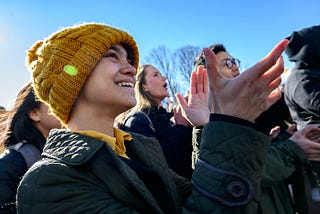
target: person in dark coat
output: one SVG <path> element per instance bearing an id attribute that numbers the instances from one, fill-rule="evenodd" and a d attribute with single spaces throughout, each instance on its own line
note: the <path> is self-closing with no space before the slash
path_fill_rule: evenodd
<path id="1" fill-rule="evenodd" d="M 291 70 L 290 74 L 286 81 L 284 89 L 285 100 L 289 108 L 293 120 L 297 125 L 297 129 L 300 130 L 308 124 L 315 124 L 320 126 L 320 25 L 306 28 L 294 32 L 288 38 L 290 42 L 285 51 L 290 61 L 294 62 L 295 66 Z"/>
<path id="2" fill-rule="evenodd" d="M 4 146 L 5 150 L 0 156 L 0 213 L 16 213 L 16 193 L 19 182 L 27 170 L 36 161 L 40 159 L 40 154 L 43 149 L 46 139 L 51 129 L 61 127 L 60 123 L 56 118 L 49 114 L 47 105 L 37 100 L 31 85 L 29 82 L 19 92 L 12 110 L 7 112 L 0 116 L 4 118 L 1 125 L 3 127 L 4 131 L 1 137 L 1 144 Z"/>
<path id="3" fill-rule="evenodd" d="M 191 164 L 192 142 L 192 125 L 181 115 L 181 111 L 177 107 L 173 109 L 173 113 L 168 111 L 162 106 L 162 102 L 168 95 L 166 79 L 157 68 L 149 64 L 145 64 L 138 66 L 135 89 L 135 93 L 137 100 L 137 105 L 117 118 L 119 127 L 125 131 L 140 133 L 148 137 L 155 137 L 159 142 L 163 151 L 169 167 L 182 176 L 191 179 L 192 173 L 193 172 Z"/>
<path id="4" fill-rule="evenodd" d="M 301 130 L 308 125 L 313 124 L 320 127 L 320 25 L 304 28 L 298 31 L 294 31 L 287 39 L 289 39 L 289 43 L 285 51 L 290 61 L 295 63 L 285 83 L 284 91 L 285 101 L 288 106 L 292 119 L 297 125 L 297 130 Z M 318 175 L 316 180 L 320 180 L 320 165 L 318 161 L 311 161 L 312 170 Z M 317 193 L 318 197 L 318 201 L 320 201 L 319 183 L 313 181 L 312 187 Z M 311 206 L 315 209 L 314 213 L 320 213 L 320 208 L 319 204 L 311 202 L 312 200 L 310 197 L 309 201 Z M 309 184 L 305 186 L 309 189 Z M 307 194 L 311 196 L 311 193 Z"/>
<path id="5" fill-rule="evenodd" d="M 261 200 L 259 204 L 259 209 L 263 214 L 263 210 L 270 209 L 268 213 L 273 213 L 277 214 L 284 213 L 308 213 L 309 208 L 307 204 L 307 199 L 311 194 L 306 195 L 303 183 L 303 171 L 309 171 L 309 160 L 320 160 L 320 148 L 319 141 L 320 129 L 310 125 L 305 127 L 297 132 L 287 132 L 288 127 L 287 123 L 291 122 L 289 110 L 282 95 L 282 97 L 274 103 L 274 104 L 255 119 L 254 123 L 267 134 L 276 127 L 280 131 L 275 138 L 270 136 L 273 142 L 270 146 L 267 154 L 262 181 L 262 187 Z M 227 51 L 223 44 L 218 43 L 210 46 L 210 48 L 217 56 L 217 61 L 220 73 L 224 78 L 236 78 L 239 74 L 239 67 L 235 60 Z M 205 56 L 200 52 L 196 57 L 194 61 L 194 66 L 205 65 Z M 194 141 L 193 163 L 197 162 L 197 153 L 199 152 L 200 140 Z M 307 180 L 314 181 L 314 176 L 309 173 Z M 301 134 L 305 136 L 312 135 L 316 137 L 301 138 Z M 195 132 L 201 132 L 201 129 L 196 129 Z M 279 90 L 282 94 L 284 90 Z M 292 125 L 290 129 L 295 128 Z"/>
<path id="6" fill-rule="evenodd" d="M 287 40 L 282 41 L 261 61 L 233 81 L 221 78 L 218 73 L 215 55 L 209 48 L 203 48 L 207 61 L 207 71 L 201 67 L 191 74 L 190 93 L 188 100 L 178 93 L 177 98 L 183 114 L 192 126 L 203 126 L 199 159 L 194 170 L 191 181 L 179 175 L 169 168 L 159 144 L 155 138 L 133 133 L 124 132 L 114 127 L 115 117 L 136 105 L 134 92 L 135 76 L 139 61 L 139 54 L 137 45 L 131 34 L 104 24 L 85 23 L 61 29 L 43 40 L 37 42 L 29 49 L 26 62 L 32 74 L 32 78 L 37 97 L 49 105 L 51 111 L 67 128 L 60 130 L 56 129 L 50 133 L 42 154 L 42 159 L 32 166 L 24 176 L 18 188 L 17 199 L 17 208 L 20 213 L 88 213 L 256 213 L 260 199 L 261 177 L 263 171 L 265 158 L 270 140 L 268 136 L 258 130 L 253 123 L 254 119 L 276 101 L 281 96 L 275 90 L 280 83 L 278 79 L 283 71 L 283 62 L 280 57 L 287 44 Z M 220 104 L 210 116 L 208 105 L 208 89 L 213 99 L 218 99 Z M 239 96 L 229 98 L 237 92 Z"/>

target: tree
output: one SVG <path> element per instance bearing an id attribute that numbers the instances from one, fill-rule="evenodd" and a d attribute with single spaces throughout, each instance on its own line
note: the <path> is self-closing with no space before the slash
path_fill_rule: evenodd
<path id="1" fill-rule="evenodd" d="M 188 84 L 190 79 L 191 73 L 192 72 L 194 68 L 193 63 L 195 58 L 200 52 L 201 48 L 197 46 L 188 45 L 177 49 L 174 53 L 175 60 L 176 62 L 176 66 L 180 73 L 184 81 L 186 81 Z"/>

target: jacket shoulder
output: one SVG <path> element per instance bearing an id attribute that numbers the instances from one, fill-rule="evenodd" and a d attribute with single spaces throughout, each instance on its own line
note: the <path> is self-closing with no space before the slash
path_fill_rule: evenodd
<path id="1" fill-rule="evenodd" d="M 53 159 L 58 160 L 69 165 L 74 165 L 72 166 L 80 165 L 88 161 L 101 147 L 105 145 L 102 141 L 89 137 L 76 133 L 61 129 L 61 130 L 56 129 L 51 132 L 48 138 L 48 140 L 43 151 L 43 157 L 48 157 Z"/>

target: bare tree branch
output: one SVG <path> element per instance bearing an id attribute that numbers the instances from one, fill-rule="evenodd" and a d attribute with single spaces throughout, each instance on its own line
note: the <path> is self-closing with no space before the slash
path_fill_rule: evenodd
<path id="1" fill-rule="evenodd" d="M 157 48 L 151 49 L 150 54 L 147 58 L 146 56 L 147 61 L 157 67 L 164 76 L 166 76 L 169 90 L 169 93 L 174 99 L 176 103 L 176 99 L 174 95 L 178 92 L 178 85 L 176 81 L 176 75 L 177 73 L 175 67 L 175 62 L 172 54 L 170 50 L 164 46 L 160 46 Z"/>

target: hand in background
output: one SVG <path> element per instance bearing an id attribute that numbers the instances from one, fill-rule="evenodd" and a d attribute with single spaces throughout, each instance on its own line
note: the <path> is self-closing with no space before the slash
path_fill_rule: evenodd
<path id="1" fill-rule="evenodd" d="M 294 132 L 293 134 L 289 139 L 294 142 L 304 151 L 308 158 L 308 160 L 315 161 L 320 161 L 320 143 L 319 145 L 320 139 L 320 128 L 319 128 L 315 125 L 307 125 L 304 129 Z"/>
<path id="2" fill-rule="evenodd" d="M 217 62 L 215 55 L 209 48 L 205 48 L 204 52 L 206 59 L 206 65 L 208 73 L 210 93 L 214 113 L 219 113 L 241 118 L 246 120 L 253 121 L 264 111 L 266 110 L 281 97 L 281 93 L 278 88 L 281 82 L 281 78 L 280 76 L 284 70 L 283 64 L 283 60 L 281 55 L 288 43 L 288 40 L 280 41 L 269 54 L 256 64 L 233 79 L 225 79 L 219 74 Z"/>
<path id="3" fill-rule="evenodd" d="M 182 115 L 194 126 L 201 126 L 205 124 L 209 121 L 210 113 L 208 105 L 208 77 L 206 69 L 202 66 L 198 66 L 197 71 L 192 72 L 191 76 L 190 87 L 190 92 L 186 100 L 181 94 L 177 94 L 176 96 L 182 111 Z"/>

